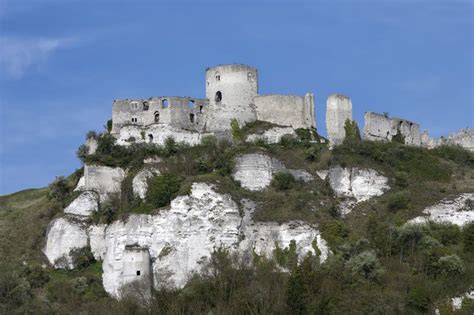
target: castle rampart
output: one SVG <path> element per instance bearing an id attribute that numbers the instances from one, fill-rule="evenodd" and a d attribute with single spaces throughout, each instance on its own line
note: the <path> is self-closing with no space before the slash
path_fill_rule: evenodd
<path id="1" fill-rule="evenodd" d="M 308 93 L 304 96 L 276 95 L 259 95 L 254 98 L 257 117 L 257 120 L 264 121 L 284 126 L 290 126 L 295 129 L 300 128 L 311 128 L 316 127 L 314 111 L 314 97 L 312 93 Z"/>
<path id="2" fill-rule="evenodd" d="M 421 146 L 421 137 L 419 124 L 404 119 L 396 118 L 391 118 L 387 115 L 370 112 L 366 112 L 364 116 L 365 123 L 364 128 L 364 139 L 369 140 L 391 141 L 393 137 L 397 135 L 400 132 L 405 139 L 405 145 Z"/>

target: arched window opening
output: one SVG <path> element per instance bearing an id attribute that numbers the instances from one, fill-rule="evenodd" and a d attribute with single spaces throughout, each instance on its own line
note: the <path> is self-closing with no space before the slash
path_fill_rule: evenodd
<path id="1" fill-rule="evenodd" d="M 167 99 L 163 99 L 162 102 L 162 108 L 168 108 L 169 104 L 169 100 Z"/>
<path id="2" fill-rule="evenodd" d="M 196 114 L 192 113 L 188 116 L 190 117 L 190 122 L 193 123 L 194 123 L 195 119 L 195 115 Z"/>
<path id="3" fill-rule="evenodd" d="M 157 123 L 159 122 L 160 115 L 159 112 L 155 112 L 154 115 L 154 122 Z"/>
<path id="4" fill-rule="evenodd" d="M 139 120 L 135 117 L 132 117 L 131 119 L 132 123 L 137 123 L 138 121 Z"/>
<path id="5" fill-rule="evenodd" d="M 134 110 L 138 109 L 138 102 L 134 101 L 133 100 L 130 104 L 130 105 L 133 111 Z"/>
<path id="6" fill-rule="evenodd" d="M 215 76 L 216 81 L 220 81 L 221 80 L 221 76 L 219 72 L 217 72 L 216 71 Z"/>
<path id="7" fill-rule="evenodd" d="M 150 143 L 153 142 L 153 135 L 152 134 L 148 134 L 148 139 Z"/>
<path id="8" fill-rule="evenodd" d="M 222 99 L 222 95 L 221 91 L 217 91 L 215 95 L 215 101 L 216 103 L 220 103 Z"/>
<path id="9" fill-rule="evenodd" d="M 250 72 L 249 71 L 247 75 L 248 81 L 252 81 L 253 77 L 252 78 L 252 73 Z"/>
<path id="10" fill-rule="evenodd" d="M 141 273 L 140 270 L 137 270 L 136 273 L 137 276 L 140 276 Z"/>
<path id="11" fill-rule="evenodd" d="M 190 109 L 194 108 L 194 104 L 195 104 L 194 100 L 189 100 L 188 103 L 188 108 L 190 108 Z"/>
<path id="12" fill-rule="evenodd" d="M 200 105 L 199 108 L 199 112 L 202 113 L 203 107 L 203 105 Z"/>
<path id="13" fill-rule="evenodd" d="M 149 110 L 149 102 L 148 101 L 144 101 L 142 105 L 143 105 L 143 110 L 145 111 Z"/>

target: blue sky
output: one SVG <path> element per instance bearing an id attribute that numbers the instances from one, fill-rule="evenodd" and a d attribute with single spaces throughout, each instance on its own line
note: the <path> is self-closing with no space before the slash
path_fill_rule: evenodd
<path id="1" fill-rule="evenodd" d="M 260 93 L 302 94 L 309 92 L 315 93 L 318 130 L 325 135 L 325 102 L 328 95 L 337 92 L 352 97 L 355 118 L 362 128 L 365 111 L 386 112 L 418 122 L 434 136 L 440 136 L 464 127 L 473 127 L 474 108 L 473 59 L 474 2 L 453 0 L 399 1 L 317 1 L 313 0 L 235 1 L 190 1 L 22 0 L 0 0 L 0 195 L 28 188 L 45 186 L 58 175 L 67 175 L 81 166 L 74 153 L 88 130 L 101 130 L 110 117 L 112 99 L 173 95 L 204 97 L 205 67 L 225 63 L 246 63 L 259 68 Z"/>

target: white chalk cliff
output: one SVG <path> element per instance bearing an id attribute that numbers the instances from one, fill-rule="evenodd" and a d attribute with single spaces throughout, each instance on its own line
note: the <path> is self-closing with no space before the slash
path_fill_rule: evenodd
<path id="1" fill-rule="evenodd" d="M 211 255 L 214 250 L 223 247 L 233 251 L 250 253 L 254 250 L 257 254 L 271 257 L 276 243 L 281 248 L 287 247 L 293 239 L 297 246 L 297 252 L 301 255 L 311 252 L 316 255 L 315 247 L 319 250 L 321 262 L 325 260 L 330 251 L 315 226 L 299 221 L 288 222 L 281 225 L 273 222 L 257 223 L 252 221 L 251 216 L 254 206 L 250 200 L 244 202 L 243 215 L 239 211 L 238 205 L 229 195 L 217 193 L 210 184 L 194 183 L 190 195 L 178 197 L 171 202 L 170 210 L 161 210 L 157 215 L 131 215 L 126 222 L 117 221 L 108 226 L 103 225 L 90 227 L 86 230 L 80 223 L 73 223 L 63 218 L 53 221 L 48 232 L 45 253 L 52 265 L 59 256 L 67 255 L 72 247 L 84 247 L 89 243 L 95 258 L 103 261 L 103 282 L 105 290 L 114 297 L 120 297 L 120 289 L 130 281 L 130 276 L 125 277 L 123 256 L 131 254 L 125 248 L 132 246 L 143 248 L 149 251 L 154 286 L 182 287 L 192 272 L 198 272 L 203 260 Z"/>
<path id="2" fill-rule="evenodd" d="M 417 217 L 409 221 L 409 223 L 420 224 L 428 223 L 429 221 L 437 223 L 450 223 L 455 225 L 462 226 L 471 222 L 474 222 L 474 193 L 465 193 L 453 198 L 446 198 L 422 211 L 426 215 Z"/>
<path id="3" fill-rule="evenodd" d="M 376 171 L 372 169 L 350 168 L 343 168 L 339 166 L 330 168 L 328 175 L 329 184 L 337 197 L 348 199 L 341 203 L 340 210 L 343 215 L 348 214 L 356 203 L 368 200 L 370 198 L 382 195 L 385 191 L 389 189 L 388 182 L 388 178 L 380 174 Z"/>
<path id="4" fill-rule="evenodd" d="M 307 182 L 313 179 L 313 176 L 305 170 L 288 170 L 282 162 L 267 155 L 259 153 L 253 153 L 251 154 L 246 154 L 239 156 L 236 160 L 235 170 L 232 176 L 233 176 L 234 180 L 241 182 L 241 186 L 251 191 L 262 191 L 270 185 L 274 173 L 283 171 L 290 173 L 297 179 Z"/>

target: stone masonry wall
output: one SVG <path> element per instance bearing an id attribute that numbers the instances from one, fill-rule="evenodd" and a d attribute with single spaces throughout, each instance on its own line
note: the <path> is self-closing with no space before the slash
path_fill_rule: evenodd
<path id="1" fill-rule="evenodd" d="M 364 139 L 369 140 L 391 141 L 394 136 L 400 131 L 405 138 L 405 145 L 421 146 L 421 137 L 419 124 L 404 119 L 396 118 L 391 118 L 385 115 L 370 112 L 366 112 L 364 116 L 365 123 L 364 128 Z"/>
<path id="2" fill-rule="evenodd" d="M 112 122 L 113 120 L 112 134 L 118 134 L 122 127 L 133 125 L 136 126 L 147 126 L 155 124 L 166 124 L 172 127 L 195 131 L 201 131 L 204 127 L 204 116 L 207 110 L 208 102 L 206 99 L 199 99 L 187 97 L 155 97 L 155 98 L 132 100 L 114 100 L 112 112 Z"/>
<path id="3" fill-rule="evenodd" d="M 300 128 L 307 128 L 316 127 L 314 111 L 314 96 L 308 92 L 305 96 L 272 95 L 255 96 L 254 100 L 257 116 L 257 120 L 269 122 L 279 125 L 286 126 L 290 126 L 295 129 Z"/>
<path id="4" fill-rule="evenodd" d="M 206 96 L 209 101 L 209 109 L 206 114 L 206 132 L 225 132 L 230 130 L 230 124 L 233 119 L 237 119 L 241 125 L 256 120 L 256 115 L 254 102 L 254 98 L 258 93 L 258 74 L 256 69 L 246 65 L 236 64 L 222 65 L 207 69 L 206 74 Z M 220 94 L 220 99 L 215 97 Z"/>
<path id="5" fill-rule="evenodd" d="M 341 144 L 345 137 L 345 131 L 344 127 L 347 119 L 352 120 L 352 103 L 350 98 L 346 96 L 339 94 L 334 94 L 329 96 L 327 100 L 326 119 L 326 125 L 328 137 L 331 145 L 336 145 Z"/>

